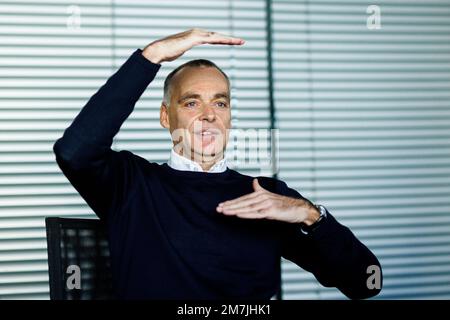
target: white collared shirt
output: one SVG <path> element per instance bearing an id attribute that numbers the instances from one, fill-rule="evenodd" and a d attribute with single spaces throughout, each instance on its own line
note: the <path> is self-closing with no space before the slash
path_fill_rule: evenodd
<path id="1" fill-rule="evenodd" d="M 170 156 L 168 163 L 170 167 L 177 170 L 188 171 L 204 172 L 202 167 L 198 163 L 176 153 L 172 147 L 171 151 Z M 208 171 L 208 173 L 220 173 L 226 171 L 227 167 L 227 162 L 225 157 L 219 161 L 212 166 Z"/>

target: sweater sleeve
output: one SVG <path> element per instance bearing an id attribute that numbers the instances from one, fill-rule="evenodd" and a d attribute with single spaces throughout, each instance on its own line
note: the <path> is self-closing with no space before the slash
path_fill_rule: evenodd
<path id="1" fill-rule="evenodd" d="M 377 258 L 363 243 L 359 241 L 349 228 L 341 224 L 328 212 L 327 217 L 320 226 L 310 233 L 306 235 L 301 232 L 299 224 L 287 224 L 287 229 L 283 236 L 282 256 L 314 275 L 321 285 L 327 287 L 335 287 L 350 299 L 365 299 L 377 295 L 381 290 L 382 279 L 381 266 Z M 288 187 L 285 183 L 280 181 L 280 194 L 296 198 L 304 198 L 300 193 Z M 372 269 L 378 269 L 380 273 L 380 288 L 368 287 L 368 281 L 372 274 Z"/>
<path id="2" fill-rule="evenodd" d="M 131 178 L 131 153 L 126 151 L 116 152 L 111 149 L 113 139 L 123 123 L 132 112 L 135 104 L 157 73 L 161 65 L 154 64 L 142 56 L 142 51 L 137 49 L 128 59 L 89 100 L 68 128 L 64 132 L 63 136 L 56 141 L 53 147 L 57 163 L 66 177 L 99 217 L 103 218 L 121 199 Z"/>

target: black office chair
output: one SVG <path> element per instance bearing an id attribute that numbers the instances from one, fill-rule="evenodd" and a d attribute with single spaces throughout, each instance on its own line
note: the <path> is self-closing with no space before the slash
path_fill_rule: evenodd
<path id="1" fill-rule="evenodd" d="M 110 259 L 109 249 L 105 226 L 100 220 L 94 219 L 82 219 L 49 217 L 45 219 L 47 236 L 47 247 L 49 268 L 50 300 L 102 300 L 114 298 L 112 287 Z M 76 274 L 79 270 L 80 288 L 77 287 Z"/>

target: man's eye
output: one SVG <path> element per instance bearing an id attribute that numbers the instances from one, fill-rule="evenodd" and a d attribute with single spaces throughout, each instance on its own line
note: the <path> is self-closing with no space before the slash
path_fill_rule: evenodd
<path id="1" fill-rule="evenodd" d="M 189 102 L 184 105 L 187 107 L 195 107 L 195 103 L 196 104 L 193 100 L 193 102 Z"/>
<path id="2" fill-rule="evenodd" d="M 223 102 L 218 102 L 217 105 L 222 108 L 223 108 L 227 107 L 227 103 Z"/>

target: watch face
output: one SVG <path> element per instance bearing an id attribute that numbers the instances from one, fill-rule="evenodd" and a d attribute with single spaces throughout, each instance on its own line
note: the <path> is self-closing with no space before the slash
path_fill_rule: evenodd
<path id="1" fill-rule="evenodd" d="M 320 226 L 321 222 L 327 217 L 327 210 L 324 206 L 320 205 L 315 205 L 315 206 L 318 210 L 320 213 L 318 220 L 311 225 L 309 226 L 304 225 L 300 227 L 301 232 L 306 235 L 310 233 Z"/>
<path id="2" fill-rule="evenodd" d="M 322 217 L 326 217 L 327 211 L 325 207 L 321 205 L 318 205 L 316 206 L 320 213 L 321 218 Z"/>

